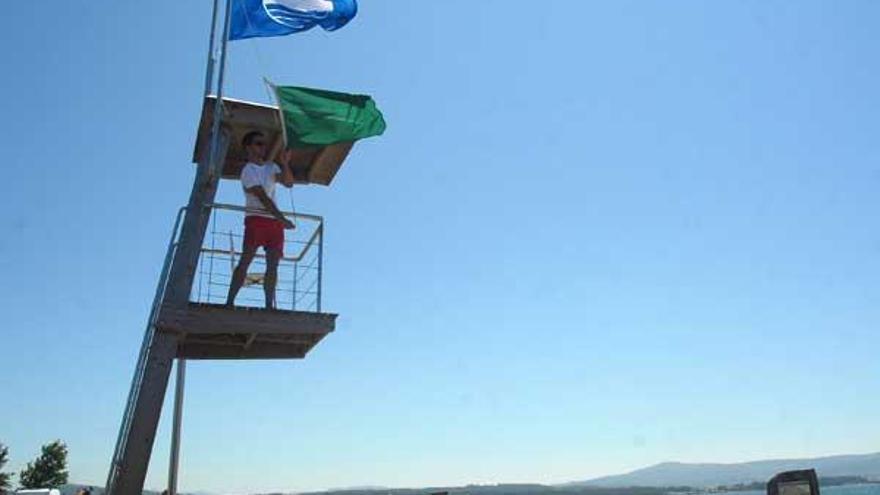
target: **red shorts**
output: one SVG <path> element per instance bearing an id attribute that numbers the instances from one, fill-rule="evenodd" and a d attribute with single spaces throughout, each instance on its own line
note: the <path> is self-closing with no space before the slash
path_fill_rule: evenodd
<path id="1" fill-rule="evenodd" d="M 276 250 L 283 255 L 284 239 L 284 227 L 282 223 L 276 219 L 258 216 L 247 216 L 245 219 L 245 231 L 243 244 L 245 248 L 252 248 L 263 247 L 266 251 Z"/>

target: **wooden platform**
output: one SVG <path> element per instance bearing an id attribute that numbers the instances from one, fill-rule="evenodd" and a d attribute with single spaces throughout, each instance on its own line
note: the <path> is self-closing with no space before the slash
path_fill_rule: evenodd
<path id="1" fill-rule="evenodd" d="M 189 359 L 280 359 L 303 358 L 322 339 L 335 328 L 336 314 L 239 307 L 233 308 L 212 304 L 191 303 L 183 309 L 163 305 L 157 321 L 158 331 L 180 334 L 177 357 Z"/>

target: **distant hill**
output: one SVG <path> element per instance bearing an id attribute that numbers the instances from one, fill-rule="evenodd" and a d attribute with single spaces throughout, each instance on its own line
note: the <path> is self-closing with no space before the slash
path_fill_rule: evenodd
<path id="1" fill-rule="evenodd" d="M 828 485 L 859 482 L 858 477 L 880 483 L 880 452 L 866 455 L 845 455 L 800 459 L 768 460 L 731 464 L 666 462 L 620 475 L 606 476 L 589 480 L 550 486 L 537 484 L 504 484 L 472 485 L 453 487 L 387 488 L 372 486 L 353 487 L 298 494 L 303 495 L 425 495 L 438 492 L 446 492 L 450 495 L 667 495 L 671 492 L 691 492 L 705 488 L 725 486 L 727 490 L 738 489 L 732 485 L 746 485 L 757 482 L 764 483 L 777 472 L 798 469 L 815 468 L 821 480 L 825 479 Z M 85 485 L 69 484 L 61 488 L 62 495 L 75 495 L 76 491 Z M 103 487 L 92 486 L 92 495 L 103 495 Z M 144 491 L 144 495 L 160 495 L 159 492 Z M 263 495 L 285 495 L 280 493 Z"/>
<path id="2" fill-rule="evenodd" d="M 668 495 L 668 488 L 658 487 L 615 488 L 576 486 L 552 486 L 536 484 L 491 484 L 487 485 L 472 485 L 452 487 L 396 488 L 389 488 L 378 490 L 353 490 L 327 491 L 307 493 L 298 495 L 427 495 L 446 492 L 450 495 Z M 267 494 L 271 495 L 282 495 L 280 494 Z"/>
<path id="3" fill-rule="evenodd" d="M 577 486 L 612 487 L 637 486 L 678 486 L 707 487 L 748 483 L 767 480 L 776 473 L 788 470 L 808 468 L 815 468 L 820 477 L 859 476 L 874 480 L 880 480 L 880 453 L 860 455 L 846 455 L 801 459 L 768 460 L 731 464 L 693 463 L 666 462 L 619 475 L 607 476 L 568 484 Z"/>

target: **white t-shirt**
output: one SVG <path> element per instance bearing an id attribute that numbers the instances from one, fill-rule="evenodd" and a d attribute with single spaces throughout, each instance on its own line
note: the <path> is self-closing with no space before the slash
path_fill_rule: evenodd
<path id="1" fill-rule="evenodd" d="M 274 195 L 276 180 L 276 175 L 282 172 L 280 167 L 273 162 L 267 162 L 261 165 L 249 161 L 242 170 L 240 178 L 243 187 L 245 191 L 246 201 L 246 208 L 251 209 L 259 209 L 266 213 L 247 212 L 245 216 L 261 216 L 269 218 L 274 218 L 274 216 L 266 211 L 262 203 L 256 195 L 247 192 L 247 189 L 256 186 L 261 186 L 268 197 L 274 201 Z"/>

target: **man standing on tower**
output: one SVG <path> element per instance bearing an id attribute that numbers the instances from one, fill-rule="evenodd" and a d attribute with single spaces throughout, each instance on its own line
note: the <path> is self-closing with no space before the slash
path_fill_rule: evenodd
<path id="1" fill-rule="evenodd" d="M 247 270 L 259 247 L 263 246 L 266 256 L 266 269 L 263 284 L 267 309 L 274 309 L 278 264 L 283 255 L 284 237 L 284 229 L 295 229 L 294 224 L 282 214 L 275 204 L 274 197 L 275 183 L 279 182 L 288 188 L 293 186 L 294 176 L 289 165 L 290 153 L 285 149 L 281 158 L 281 166 L 271 161 L 266 161 L 266 143 L 264 135 L 258 131 L 251 131 L 244 136 L 242 143 L 248 160 L 243 169 L 240 177 L 246 200 L 245 230 L 242 255 L 233 273 L 226 304 L 233 307 L 235 299 L 247 276 Z"/>

